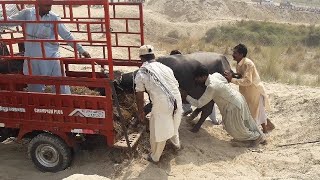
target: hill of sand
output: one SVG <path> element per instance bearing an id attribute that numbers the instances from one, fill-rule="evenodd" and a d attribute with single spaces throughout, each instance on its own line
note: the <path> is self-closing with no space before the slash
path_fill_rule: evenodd
<path id="1" fill-rule="evenodd" d="M 45 179 L 49 180 L 62 179 L 75 174 L 74 177 L 84 177 L 78 174 L 91 175 L 90 179 L 96 178 L 101 179 L 99 176 L 106 177 L 113 179 L 319 179 L 320 175 L 320 143 L 310 143 L 291 145 L 290 144 L 309 142 L 320 140 L 320 117 L 319 113 L 320 97 L 320 89 L 300 86 L 292 86 L 274 83 L 266 83 L 267 91 L 270 96 L 272 104 L 272 111 L 268 114 L 277 128 L 268 135 L 268 144 L 257 148 L 235 147 L 230 143 L 231 138 L 223 129 L 222 125 L 214 126 L 207 120 L 198 134 L 194 134 L 189 131 L 190 125 L 183 120 L 180 129 L 180 136 L 184 149 L 176 153 L 167 146 L 159 164 L 155 165 L 144 160 L 139 156 L 132 160 L 126 160 L 120 164 L 115 164 L 110 158 L 111 150 L 101 145 L 93 148 L 93 150 L 81 150 L 75 154 L 75 159 L 72 166 L 64 171 L 53 174 L 51 173 L 42 173 L 35 169 L 30 161 L 27 157 L 25 145 L 15 144 L 0 145 L 1 152 L 0 157 L 1 162 L 0 169 L 0 179 L 29 179 L 40 180 Z M 143 138 L 148 139 L 147 134 Z"/>
<path id="2" fill-rule="evenodd" d="M 207 120 L 198 134 L 194 134 L 189 131 L 190 125 L 183 121 L 180 130 L 180 138 L 184 147 L 181 151 L 175 152 L 167 146 L 158 166 L 141 159 L 141 153 L 131 160 L 126 159 L 120 164 L 114 163 L 111 158 L 112 150 L 100 144 L 94 146 L 86 150 L 81 150 L 75 153 L 74 160 L 70 168 L 58 173 L 42 173 L 33 167 L 31 160 L 27 158 L 26 145 L 14 143 L 6 144 L 0 144 L 0 179 L 7 180 L 26 179 L 41 180 L 45 179 L 50 180 L 67 178 L 72 179 L 199 179 L 296 179 L 320 179 L 320 143 L 315 141 L 320 141 L 320 88 L 287 85 L 275 83 L 266 83 L 267 92 L 271 98 L 272 111 L 268 114 L 276 126 L 275 130 L 268 134 L 268 144 L 257 148 L 235 147 L 230 143 L 231 138 L 223 129 L 222 125 L 214 126 Z M 249 20 L 272 21 L 283 23 L 312 24 L 319 23 L 319 14 L 278 9 L 271 6 L 259 6 L 249 1 L 213 0 L 148 0 L 145 4 L 146 42 L 158 43 L 171 40 L 166 35 L 175 29 L 182 36 L 202 36 L 210 27 L 233 22 L 243 19 Z M 75 13 L 80 13 L 86 8 L 82 6 L 75 9 Z M 119 9 L 119 13 L 133 13 L 127 9 Z M 139 152 L 144 152 L 148 147 L 139 146 Z M 148 134 L 145 134 L 142 143 L 147 144 Z M 114 23 L 113 28 L 120 27 L 120 24 Z M 121 56 L 121 49 L 114 54 Z M 93 55 L 98 52 L 89 48 Z M 165 53 L 158 49 L 159 54 Z M 97 9 L 97 16 L 101 15 Z"/>
<path id="3" fill-rule="evenodd" d="M 281 23 L 300 24 L 319 24 L 320 20 L 320 14 L 310 12 L 296 11 L 289 9 L 281 9 L 275 5 L 274 6 L 266 5 L 260 5 L 247 0 L 238 1 L 234 0 L 177 0 L 173 1 L 169 0 L 148 0 L 145 6 L 145 16 L 147 37 L 148 40 L 153 42 L 156 37 L 156 41 L 168 40 L 167 34 L 173 31 L 177 31 L 180 36 L 185 37 L 202 37 L 206 31 L 210 28 L 228 23 L 232 23 L 237 21 L 244 20 L 269 21 Z"/>

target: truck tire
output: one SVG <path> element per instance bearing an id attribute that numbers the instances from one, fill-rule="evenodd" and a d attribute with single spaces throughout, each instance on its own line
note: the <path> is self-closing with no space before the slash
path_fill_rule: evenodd
<path id="1" fill-rule="evenodd" d="M 6 140 L 6 139 L 10 137 L 9 134 L 9 130 L 6 128 L 0 128 L 0 142 L 2 142 Z"/>
<path id="2" fill-rule="evenodd" d="M 29 156 L 32 160 L 34 164 L 40 171 L 47 172 L 55 172 L 60 171 L 65 169 L 71 164 L 72 158 L 71 150 L 63 140 L 58 137 L 48 133 L 44 133 L 38 135 L 31 140 L 28 147 L 28 154 Z"/>

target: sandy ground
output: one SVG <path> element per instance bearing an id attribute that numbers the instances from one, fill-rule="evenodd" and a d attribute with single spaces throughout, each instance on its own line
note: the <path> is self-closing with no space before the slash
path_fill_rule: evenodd
<path id="1" fill-rule="evenodd" d="M 308 143 L 296 145 L 280 146 L 291 144 L 320 140 L 320 88 L 316 88 L 297 86 L 292 86 L 275 83 L 266 83 L 266 87 L 270 96 L 273 108 L 269 115 L 276 126 L 275 130 L 268 135 L 268 144 L 257 148 L 234 147 L 230 141 L 231 137 L 224 131 L 222 126 L 213 126 L 209 121 L 205 122 L 200 132 L 196 134 L 189 132 L 190 126 L 182 120 L 180 134 L 184 149 L 179 152 L 173 152 L 171 148 L 166 149 L 158 165 L 151 164 L 144 160 L 138 154 L 133 160 L 126 159 L 122 164 L 116 164 L 111 160 L 112 150 L 100 144 L 90 150 L 81 150 L 75 153 L 74 160 L 70 168 L 58 173 L 42 173 L 35 169 L 26 152 L 28 146 L 15 143 L 7 144 L 0 144 L 0 180 L 28 179 L 39 180 L 45 179 L 52 180 L 67 178 L 72 179 L 199 179 L 320 179 L 320 143 Z M 206 30 L 214 25 L 218 25 L 242 19 L 267 20 L 294 23 L 319 23 L 319 16 L 311 13 L 292 12 L 287 10 L 279 10 L 266 7 L 257 7 L 253 4 L 248 5 L 242 2 L 236 2 L 217 0 L 204 0 L 200 2 L 193 0 L 161 0 L 149 0 L 145 7 L 146 37 L 146 43 L 158 40 L 167 41 L 166 34 L 173 30 L 177 30 L 181 36 L 202 36 Z M 101 56 L 97 50 L 88 49 L 95 58 Z M 122 56 L 121 50 L 115 50 L 114 55 Z M 81 13 L 83 9 L 80 6 L 76 13 Z M 114 23 L 114 29 L 122 25 Z M 124 13 L 131 13 L 125 10 L 118 10 Z M 157 53 L 162 54 L 167 53 L 160 50 Z M 143 142 L 149 137 L 146 133 Z M 129 42 L 137 42 L 133 40 L 128 39 Z M 82 175 L 92 175 L 86 177 Z"/>
<path id="2" fill-rule="evenodd" d="M 19 144 L 0 144 L 0 161 L 2 162 L 0 166 L 0 179 L 27 179 L 40 180 L 45 179 L 49 180 L 62 179 L 75 174 L 93 175 L 111 178 L 112 179 L 320 179 L 320 143 L 309 143 L 279 147 L 285 145 L 320 140 L 320 116 L 319 112 L 320 98 L 320 89 L 307 87 L 292 86 L 274 83 L 265 83 L 272 102 L 273 109 L 269 116 L 277 127 L 268 136 L 268 144 L 257 148 L 237 147 L 232 146 L 231 138 L 223 129 L 221 125 L 215 127 L 207 120 L 198 134 L 189 133 L 190 125 L 183 121 L 180 130 L 180 134 L 184 149 L 176 153 L 169 148 L 166 149 L 158 165 L 152 164 L 144 160 L 139 156 L 132 160 L 126 160 L 120 164 L 116 164 L 111 161 L 110 156 L 111 150 L 101 145 L 91 150 L 82 150 L 76 153 L 72 166 L 64 171 L 53 174 L 51 173 L 42 173 L 35 169 L 26 154 L 26 146 Z"/>

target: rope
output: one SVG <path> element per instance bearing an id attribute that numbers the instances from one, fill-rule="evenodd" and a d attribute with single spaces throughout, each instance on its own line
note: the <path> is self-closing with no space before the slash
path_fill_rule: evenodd
<path id="1" fill-rule="evenodd" d="M 316 141 L 311 141 L 303 142 L 295 143 L 287 144 L 279 145 L 276 147 L 284 147 L 298 145 L 306 144 L 310 144 L 319 143 L 320 141 L 320 140 L 314 140 Z"/>

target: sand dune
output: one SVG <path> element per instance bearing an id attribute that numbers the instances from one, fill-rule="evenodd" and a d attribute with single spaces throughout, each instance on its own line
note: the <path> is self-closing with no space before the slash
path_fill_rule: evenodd
<path id="1" fill-rule="evenodd" d="M 271 97 L 272 111 L 268 114 L 276 126 L 275 130 L 268 134 L 268 144 L 257 148 L 235 147 L 231 141 L 231 137 L 224 131 L 222 126 L 213 126 L 209 121 L 205 122 L 199 133 L 194 134 L 189 131 L 190 127 L 184 120 L 181 125 L 180 134 L 184 149 L 176 153 L 171 148 L 167 147 L 158 165 L 151 164 L 141 158 L 141 154 L 130 160 L 126 159 L 120 164 L 115 164 L 111 157 L 115 156 L 111 149 L 99 144 L 88 150 L 81 150 L 75 153 L 74 161 L 70 168 L 58 173 L 42 173 L 33 167 L 31 160 L 27 158 L 26 145 L 14 143 L 8 144 L 0 144 L 0 179 L 7 180 L 19 179 L 50 180 L 67 178 L 74 179 L 208 179 L 320 179 L 320 143 L 315 141 L 320 140 L 320 88 L 287 85 L 276 83 L 266 83 L 267 92 Z M 246 3 L 238 1 L 223 0 L 150 0 L 145 4 L 146 42 L 158 42 L 164 39 L 169 31 L 176 30 L 181 34 L 192 36 L 203 35 L 206 30 L 212 26 L 227 23 L 241 19 L 265 20 L 292 23 L 319 23 L 319 15 L 316 14 L 275 9 L 271 7 L 259 7 L 252 3 Z M 139 152 L 144 152 L 149 148 L 139 145 Z M 147 144 L 148 135 L 145 134 L 141 144 Z M 85 7 L 78 7 L 78 14 Z M 125 9 L 119 11 L 125 13 L 130 13 Z M 87 177 L 83 175 L 92 175 Z"/>
<path id="2" fill-rule="evenodd" d="M 222 125 L 214 126 L 207 120 L 198 134 L 189 133 L 190 126 L 183 121 L 181 127 L 180 134 L 184 149 L 177 153 L 168 147 L 165 151 L 160 163 L 157 165 L 151 164 L 144 160 L 139 156 L 132 160 L 126 160 L 120 164 L 114 164 L 111 160 L 111 150 L 101 145 L 93 148 L 95 150 L 81 150 L 75 154 L 75 159 L 71 167 L 64 171 L 53 174 L 51 173 L 41 173 L 33 167 L 33 165 L 26 155 L 26 146 L 18 144 L 0 145 L 1 154 L 0 155 L 1 164 L 0 173 L 0 179 L 49 179 L 47 180 L 65 178 L 74 174 L 97 175 L 114 179 L 235 179 L 318 179 L 320 176 L 320 143 L 310 143 L 294 145 L 289 144 L 308 142 L 319 140 L 320 134 L 320 116 L 319 112 L 320 98 L 320 89 L 300 86 L 292 86 L 274 83 L 266 83 L 266 87 L 272 101 L 272 111 L 269 115 L 275 124 L 277 128 L 268 135 L 268 144 L 257 148 L 237 147 L 232 146 L 231 139 L 223 129 Z M 146 142 L 148 137 L 147 133 L 144 137 Z M 281 145 L 290 145 L 286 146 L 281 147 Z"/>

